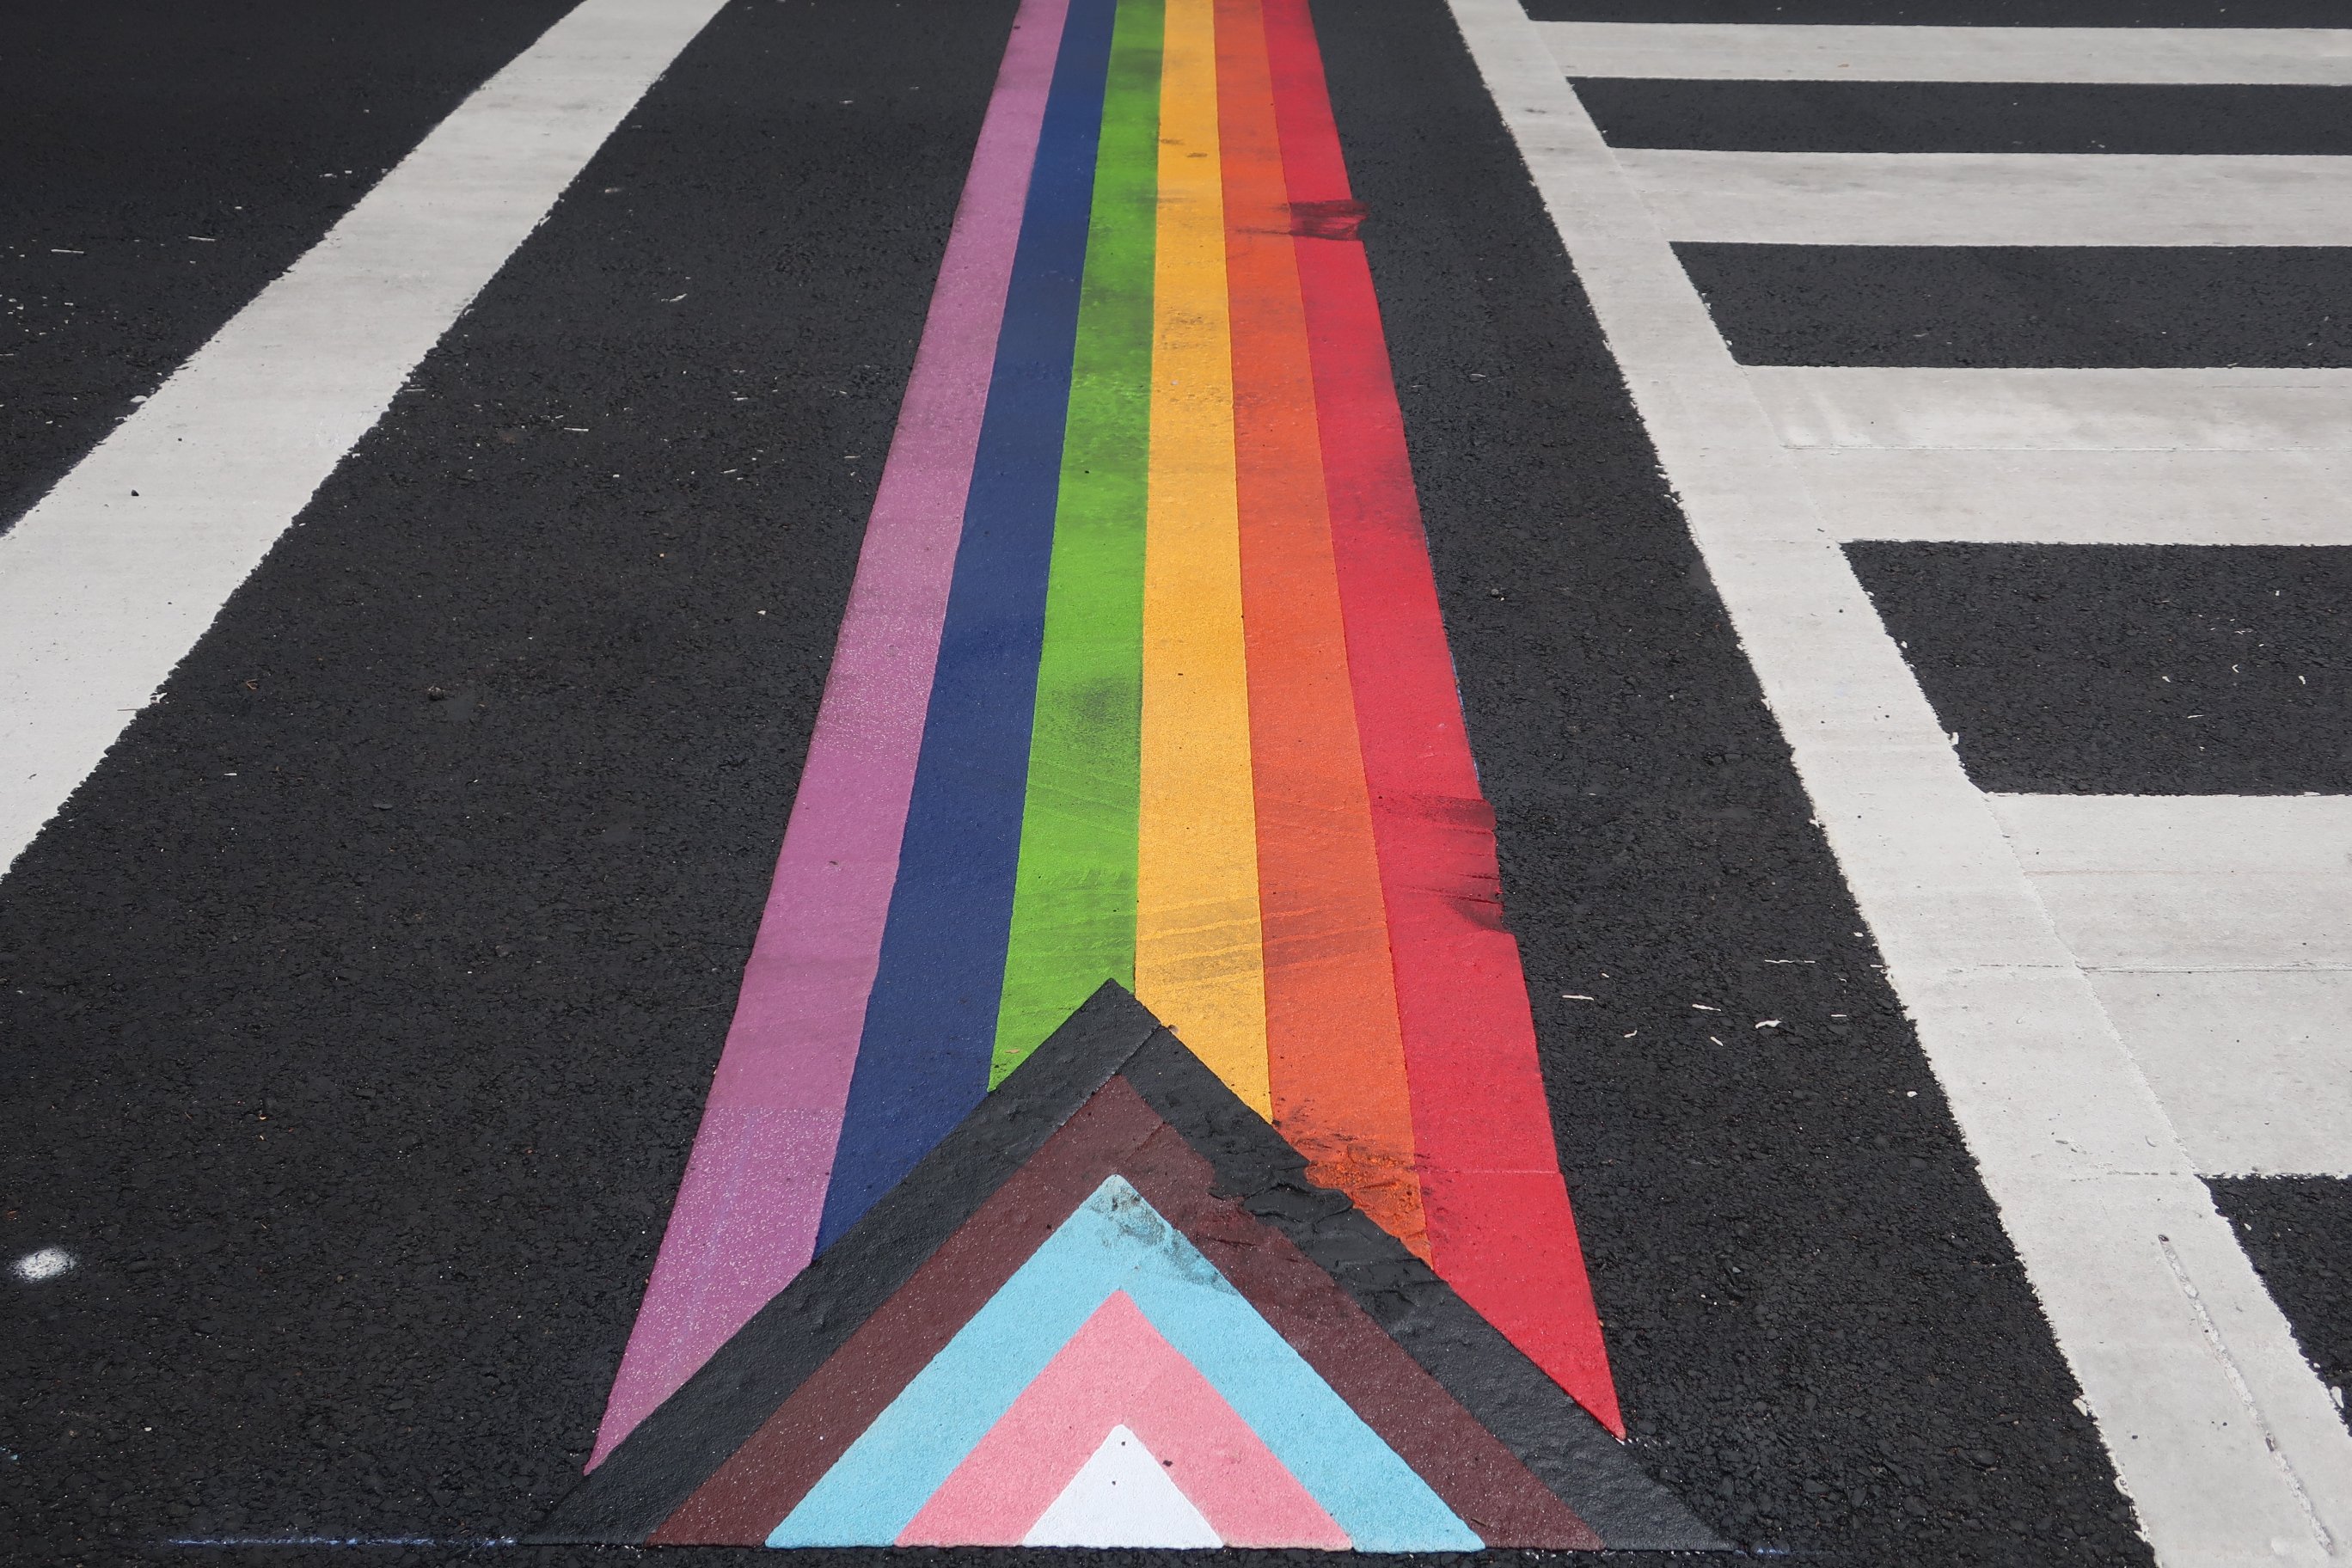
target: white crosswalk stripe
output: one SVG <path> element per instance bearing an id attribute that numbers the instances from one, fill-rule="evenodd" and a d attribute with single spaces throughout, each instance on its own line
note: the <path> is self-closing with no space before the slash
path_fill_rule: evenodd
<path id="1" fill-rule="evenodd" d="M 2169 1567 L 2336 1561 L 2352 1541 L 2352 1437 L 2200 1179 L 2226 1172 L 2342 1172 L 2352 1146 L 2351 1035 L 2345 798 L 1990 797 L 1976 786 L 1839 546 L 1842 540 L 2344 542 L 2352 377 L 2343 371 L 1855 369 L 1738 365 L 1670 247 L 1680 238 L 1813 244 L 2339 244 L 2352 238 L 2352 160 L 1646 152 L 1610 149 L 1564 79 L 1572 76 L 2090 82 L 2352 82 L 2352 31 L 1533 25 L 1510 0 L 1453 0 L 1454 12 L 1599 315 L 1833 847 L 2160 1561 Z"/>
<path id="2" fill-rule="evenodd" d="M 1795 449 L 1790 453 L 1824 527 L 1841 540 L 2106 544 L 2352 545 L 2352 458 L 2340 450 L 2063 448 L 1989 445 L 1978 447 L 1830 446 Z"/>
<path id="3" fill-rule="evenodd" d="M 2352 1031 L 2342 1026 L 2352 1007 L 2352 798 L 2338 796 L 1992 796 L 1992 804 L 2040 898 L 2150 1080 L 2203 1173 L 2352 1175 Z"/>
<path id="4" fill-rule="evenodd" d="M 2333 30 L 2272 28 L 2002 27 L 1664 24 L 1546 22 L 1534 25 L 1568 76 L 1679 79 L 2219 84 L 2352 85 L 2352 33 Z"/>
<path id="5" fill-rule="evenodd" d="M 2339 246 L 2352 243 L 2352 160 L 2328 156 L 2066 153 L 1767 153 L 1620 149 L 1614 157 L 1670 239 L 1764 244 L 2162 246 Z"/>
<path id="6" fill-rule="evenodd" d="M 2326 369 L 1987 369 L 1748 366 L 1742 374 L 1784 445 L 1793 447 L 1843 447 L 1904 450 L 1989 448 L 2055 451 L 2338 452 L 2352 448 L 2352 371 Z"/>

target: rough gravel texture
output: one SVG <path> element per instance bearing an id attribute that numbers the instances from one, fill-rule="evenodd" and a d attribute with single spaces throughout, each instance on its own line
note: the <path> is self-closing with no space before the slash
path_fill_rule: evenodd
<path id="1" fill-rule="evenodd" d="M 2217 1206 L 2229 1219 L 2272 1295 L 2288 1319 L 2302 1349 L 2344 1410 L 2347 1389 L 2352 1389 L 2352 1181 L 2336 1177 L 2238 1177 L 2209 1180 Z"/>
<path id="2" fill-rule="evenodd" d="M 2352 317 L 2342 302 L 2352 290 L 2352 248 L 2319 247 L 1847 247 L 1691 242 L 1674 247 L 1738 360 L 1747 363 L 1823 366 L 2143 368 L 2236 366 L 2301 368 L 2352 366 Z"/>
<path id="3" fill-rule="evenodd" d="M 2344 793 L 2352 789 L 2352 744 L 2341 719 L 2352 696 L 2352 548 L 2289 546 L 2143 546 L 1925 544 L 1876 542 L 1848 545 L 1848 556 L 1924 689 L 1975 784 L 1995 792 L 2138 795 Z"/>

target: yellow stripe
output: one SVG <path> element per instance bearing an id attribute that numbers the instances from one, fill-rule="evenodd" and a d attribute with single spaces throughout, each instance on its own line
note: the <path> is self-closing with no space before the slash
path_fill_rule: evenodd
<path id="1" fill-rule="evenodd" d="M 1213 0 L 1167 0 L 1162 78 L 1144 617 L 1141 775 L 1136 970 L 1137 993 L 1241 1098 L 1269 1118 L 1264 972 L 1235 492 L 1230 339 L 1217 114 Z"/>

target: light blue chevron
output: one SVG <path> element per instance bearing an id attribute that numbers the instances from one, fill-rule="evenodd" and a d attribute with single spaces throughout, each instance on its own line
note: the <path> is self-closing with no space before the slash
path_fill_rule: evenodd
<path id="1" fill-rule="evenodd" d="M 1123 1177 L 1108 1178 L 908 1384 L 767 1538 L 769 1546 L 889 1545 L 1019 1394 L 1113 1291 L 1125 1289 L 1160 1332 L 1199 1370 L 1349 1537 L 1358 1551 L 1477 1551 L 1481 1541 L 1256 1311 L 1217 1269 Z"/>

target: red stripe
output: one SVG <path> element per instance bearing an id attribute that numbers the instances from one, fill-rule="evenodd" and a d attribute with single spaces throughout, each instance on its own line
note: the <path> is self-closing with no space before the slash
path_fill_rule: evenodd
<path id="1" fill-rule="evenodd" d="M 1493 824 L 1467 745 L 1379 310 L 1328 100 L 1307 0 L 1265 0 L 1265 26 L 1315 379 L 1346 638 L 1390 931 L 1433 1264 L 1455 1290 L 1615 1433 L 1624 1433 L 1555 1145 L 1517 943 L 1503 923 Z"/>

